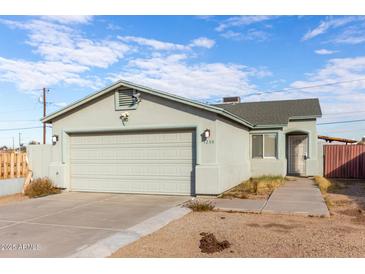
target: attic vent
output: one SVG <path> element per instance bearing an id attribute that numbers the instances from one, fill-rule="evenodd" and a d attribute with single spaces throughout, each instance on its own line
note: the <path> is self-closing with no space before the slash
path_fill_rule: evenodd
<path id="1" fill-rule="evenodd" d="M 241 102 L 241 98 L 239 96 L 235 96 L 233 97 L 224 97 L 223 99 L 223 103 L 228 104 L 240 103 Z"/>
<path id="2" fill-rule="evenodd" d="M 137 105 L 137 99 L 135 95 L 137 93 L 132 89 L 125 89 L 121 90 L 117 90 L 115 93 L 115 106 L 116 110 L 120 110 L 135 109 Z"/>

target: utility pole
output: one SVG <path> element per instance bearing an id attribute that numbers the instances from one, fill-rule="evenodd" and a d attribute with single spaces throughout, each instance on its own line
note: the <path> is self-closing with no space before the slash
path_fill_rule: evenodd
<path id="1" fill-rule="evenodd" d="M 43 118 L 47 117 L 46 116 L 46 88 L 43 88 Z M 46 124 L 44 121 L 43 126 L 43 144 L 46 144 Z"/>
<path id="2" fill-rule="evenodd" d="M 12 148 L 14 152 L 14 135 L 12 138 Z"/>
<path id="3" fill-rule="evenodd" d="M 21 132 L 19 132 L 19 152 L 21 148 Z"/>

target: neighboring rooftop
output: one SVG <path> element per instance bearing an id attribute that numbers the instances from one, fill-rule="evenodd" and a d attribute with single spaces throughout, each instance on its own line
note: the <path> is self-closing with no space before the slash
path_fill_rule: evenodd
<path id="1" fill-rule="evenodd" d="M 278 101 L 272 101 L 250 102 L 231 104 L 215 104 L 214 106 L 224 109 L 257 126 L 258 125 L 284 125 L 288 123 L 289 119 L 300 118 L 312 118 L 321 117 L 322 114 L 318 98 L 312 98 L 310 99 L 282 100 Z"/>
<path id="2" fill-rule="evenodd" d="M 325 140 L 325 141 L 330 143 L 335 142 L 339 142 L 348 144 L 348 143 L 352 144 L 350 143 L 357 143 L 358 141 L 351 139 L 342 138 L 336 137 L 332 137 L 328 136 L 318 135 L 318 139 Z"/>

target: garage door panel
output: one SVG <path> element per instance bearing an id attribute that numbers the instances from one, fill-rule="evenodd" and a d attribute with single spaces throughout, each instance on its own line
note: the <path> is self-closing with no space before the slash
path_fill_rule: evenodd
<path id="1" fill-rule="evenodd" d="M 104 165 L 93 164 L 81 165 L 74 164 L 72 168 L 73 172 L 72 171 L 73 177 L 79 176 L 85 176 L 90 175 L 97 176 L 101 175 L 118 176 L 134 175 L 135 176 L 139 175 L 142 176 L 162 176 L 160 177 L 169 176 L 185 176 L 192 170 L 191 164 L 183 165 L 166 164 L 140 165 L 142 164 L 135 165 L 131 164 L 125 165 L 126 164 L 117 165 L 113 164 L 112 166 L 108 164 Z"/>
<path id="2" fill-rule="evenodd" d="M 87 160 L 92 159 L 95 161 L 101 160 L 102 161 L 110 159 L 111 160 L 131 160 L 135 159 L 139 160 L 146 159 L 157 160 L 161 159 L 168 160 L 192 160 L 192 151 L 191 147 L 183 147 L 179 146 L 171 147 L 154 147 L 134 148 L 130 148 L 116 147 L 111 149 L 101 146 L 97 148 L 87 149 L 81 149 L 76 146 L 72 146 L 71 149 L 73 152 L 73 159 L 75 162 L 79 160 Z"/>
<path id="3" fill-rule="evenodd" d="M 195 162 L 194 131 L 163 131 L 123 133 L 91 134 L 80 134 L 72 135 L 70 140 L 70 155 L 71 189 L 81 191 L 92 191 L 138 193 L 185 194 L 191 194 L 191 188 Z"/>
<path id="4" fill-rule="evenodd" d="M 161 134 L 157 132 L 155 133 L 150 132 L 146 134 L 144 130 L 139 133 L 124 133 L 122 139 L 120 134 L 108 134 L 102 135 L 95 133 L 96 134 L 80 135 L 74 135 L 74 138 L 72 144 L 84 144 L 99 145 L 104 144 L 108 145 L 119 144 L 123 145 L 144 144 L 163 144 L 183 142 L 191 143 L 191 132 L 180 132 L 168 134 Z"/>
<path id="5" fill-rule="evenodd" d="M 135 193 L 158 194 L 190 194 L 190 185 L 186 185 L 186 180 L 181 180 L 181 181 L 174 179 L 174 184 L 171 184 L 171 180 L 164 181 L 151 179 L 147 180 L 143 180 L 134 178 L 127 180 L 122 180 L 119 178 L 110 179 L 100 178 L 77 178 L 77 183 L 78 189 L 72 189 L 77 191 L 108 192 Z M 104 185 L 101 191 L 100 185 Z"/>

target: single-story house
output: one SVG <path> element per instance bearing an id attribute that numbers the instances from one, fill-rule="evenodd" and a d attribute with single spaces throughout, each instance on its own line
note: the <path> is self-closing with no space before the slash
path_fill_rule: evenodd
<path id="1" fill-rule="evenodd" d="M 192 195 L 201 194 L 218 194 L 253 176 L 268 175 L 292 175 L 309 176 L 319 173 L 318 165 L 316 119 L 322 115 L 318 99 L 253 102 L 240 103 L 238 98 L 232 97 L 226 98 L 223 104 L 209 105 L 126 81 L 121 80 L 44 118 L 42 121 L 52 125 L 53 135 L 53 144 L 50 148 L 48 175 L 57 185 L 75 191 Z"/>

